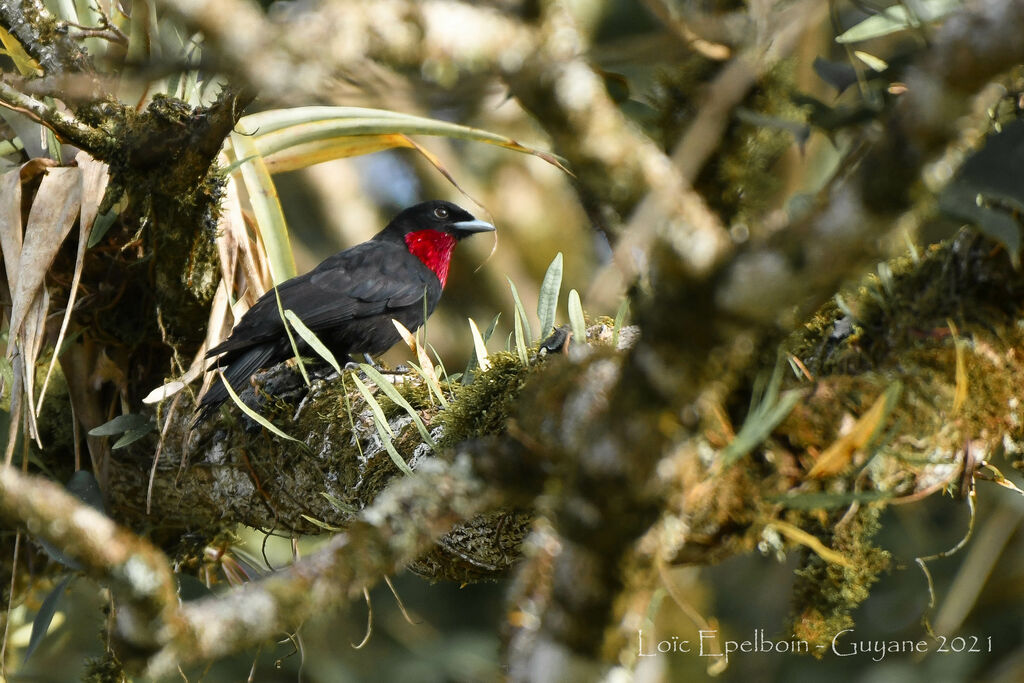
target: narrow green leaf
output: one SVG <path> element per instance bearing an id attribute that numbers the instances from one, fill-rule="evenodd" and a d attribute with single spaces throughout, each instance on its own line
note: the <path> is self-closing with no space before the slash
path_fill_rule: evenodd
<path id="1" fill-rule="evenodd" d="M 273 288 L 279 315 L 286 333 L 292 352 L 306 386 L 310 386 L 311 382 L 307 373 L 305 366 L 284 312 L 276 283 Z"/>
<path id="2" fill-rule="evenodd" d="M 514 329 L 516 349 L 521 364 L 525 366 L 529 364 L 526 343 L 524 336 L 523 321 L 518 307 L 514 309 Z"/>
<path id="3" fill-rule="evenodd" d="M 912 16 L 904 3 L 897 3 L 860 22 L 836 37 L 836 43 L 853 43 L 876 38 L 918 26 L 922 23 L 938 20 L 961 8 L 963 4 L 962 0 L 919 0 L 915 4 L 916 13 Z"/>
<path id="4" fill-rule="evenodd" d="M 383 413 L 383 411 L 379 404 L 373 396 L 366 384 L 361 381 L 358 376 L 354 375 L 352 377 L 357 389 L 370 409 L 375 420 L 382 424 L 387 434 L 393 438 L 395 435 L 391 427 Z"/>
<path id="5" fill-rule="evenodd" d="M 510 138 L 483 130 L 444 121 L 384 110 L 353 107 L 311 106 L 265 111 L 243 117 L 238 124 L 240 130 L 251 132 L 256 149 L 272 164 L 284 168 L 300 168 L 309 164 L 393 147 L 410 146 L 404 135 L 441 136 L 491 144 L 514 151 L 534 155 L 567 172 L 565 160 L 550 153 L 525 146 Z M 324 148 L 330 151 L 330 156 L 323 153 Z"/>
<path id="6" fill-rule="evenodd" d="M 341 376 L 341 381 L 343 392 L 345 406 L 350 425 L 351 433 L 357 447 L 361 459 L 363 456 L 363 452 L 360 440 L 358 437 L 347 388 L 345 381 L 345 375 L 344 372 Z"/>
<path id="7" fill-rule="evenodd" d="M 235 391 L 223 376 L 223 372 L 218 369 L 218 375 L 222 382 L 231 399 L 240 410 L 251 419 L 258 423 L 272 433 L 287 440 L 297 443 L 308 449 L 308 446 L 302 441 L 287 434 L 274 425 L 265 418 L 257 413 L 243 402 L 241 400 Z"/>
<path id="8" fill-rule="evenodd" d="M 412 361 L 407 361 L 407 364 L 420 376 L 424 383 L 431 391 L 432 395 L 436 397 L 443 407 L 448 407 L 449 403 L 438 383 L 419 365 Z"/>
<path id="9" fill-rule="evenodd" d="M 437 377 L 431 377 L 429 373 L 423 370 L 422 366 L 417 365 L 415 361 L 411 360 L 406 360 L 407 364 L 412 368 L 415 373 L 420 376 L 424 383 L 443 408 L 449 407 L 449 399 L 444 397 L 444 393 L 441 389 L 440 384 L 435 381 Z"/>
<path id="10" fill-rule="evenodd" d="M 127 446 L 135 442 L 144 437 L 151 432 L 155 430 L 155 425 L 150 423 L 144 428 L 130 430 L 126 432 L 111 446 L 111 450 L 116 450 Z"/>
<path id="11" fill-rule="evenodd" d="M 393 443 L 394 433 L 386 419 L 380 406 L 366 386 L 357 376 L 353 375 L 352 379 L 355 383 L 358 390 L 373 414 L 375 426 L 386 450 L 398 469 L 409 476 L 414 475 L 412 470 L 395 448 Z"/>
<path id="12" fill-rule="evenodd" d="M 107 422 L 92 429 L 88 432 L 90 436 L 111 436 L 142 428 L 150 423 L 150 418 L 137 414 L 124 414 L 118 416 Z"/>
<path id="13" fill-rule="evenodd" d="M 446 370 L 444 363 L 436 349 L 432 344 L 427 344 L 427 348 L 429 349 L 441 370 L 442 375 L 451 395 L 452 400 L 454 400 L 454 393 L 452 387 L 452 380 Z M 447 407 L 447 403 L 443 403 L 443 407 Z"/>
<path id="14" fill-rule="evenodd" d="M 461 382 L 463 386 L 471 384 L 474 378 L 474 370 L 478 367 L 475 354 L 472 354 L 469 359 L 462 375 Z M 489 326 L 483 335 L 483 340 L 485 344 L 490 340 L 496 329 L 502 312 L 498 312 L 492 320 Z"/>
<path id="15" fill-rule="evenodd" d="M 286 309 L 284 314 L 288 321 L 300 336 L 320 357 L 331 365 L 335 371 L 341 374 L 342 370 L 335 356 L 303 322 L 291 309 Z"/>
<path id="16" fill-rule="evenodd" d="M 558 253 L 548 268 L 543 280 L 538 299 L 538 315 L 540 322 L 539 341 L 550 335 L 555 325 L 557 308 L 562 278 L 563 266 L 563 259 L 562 252 Z"/>
<path id="17" fill-rule="evenodd" d="M 492 320 L 490 324 L 486 330 L 483 335 L 483 340 L 485 344 L 489 341 L 495 331 L 501 315 L 501 312 L 498 312 Z"/>
<path id="18" fill-rule="evenodd" d="M 55 615 L 61 597 L 75 575 L 67 575 L 49 592 L 43 601 L 33 622 L 30 639 L 23 658 L 23 662 L 28 660 L 43 640 Z"/>
<path id="19" fill-rule="evenodd" d="M 534 339 L 526 311 L 523 305 L 513 281 L 507 277 L 508 281 L 514 301 L 516 311 L 520 317 L 524 334 L 526 340 L 531 341 Z"/>
<path id="20" fill-rule="evenodd" d="M 769 379 L 763 374 L 756 378 L 751 395 L 751 405 L 744 423 L 732 442 L 719 453 L 723 468 L 729 467 L 764 441 L 771 433 L 774 428 L 786 418 L 796 404 L 805 394 L 804 390 L 790 390 L 780 395 L 783 377 L 782 355 L 781 354 Z"/>
<path id="21" fill-rule="evenodd" d="M 485 345 L 478 328 L 472 318 L 468 319 L 474 344 L 474 348 L 476 353 L 478 366 L 484 371 L 488 369 L 490 364 L 487 357 L 488 353 Z"/>
<path id="22" fill-rule="evenodd" d="M 619 335 L 625 321 L 629 308 L 629 298 L 624 298 L 620 304 L 615 317 L 613 329 L 612 343 L 612 347 L 616 349 L 618 348 Z"/>
<path id="23" fill-rule="evenodd" d="M 576 289 L 571 289 L 568 296 L 568 314 L 573 333 L 573 341 L 579 344 L 586 344 L 587 342 L 585 319 L 579 295 Z"/>
<path id="24" fill-rule="evenodd" d="M 354 506 L 345 502 L 338 498 L 324 491 L 319 494 L 335 509 L 349 515 L 354 515 L 358 513 L 358 509 Z"/>
<path id="25" fill-rule="evenodd" d="M 301 512 L 300 516 L 307 521 L 316 526 L 327 531 L 334 532 L 340 532 L 345 530 L 344 528 L 335 526 L 314 518 Z"/>
<path id="26" fill-rule="evenodd" d="M 403 408 L 412 419 L 423 440 L 432 450 L 437 451 L 437 447 L 429 432 L 418 413 L 387 379 L 373 367 L 361 362 L 360 367 L 367 376 L 371 379 L 384 394 L 396 404 Z"/>
<path id="27" fill-rule="evenodd" d="M 266 251 L 271 273 L 274 283 L 278 284 L 295 276 L 297 272 L 288 234 L 287 226 L 274 184 L 264 161 L 251 138 L 233 132 L 230 137 L 236 158 L 252 158 L 249 162 L 240 165 L 239 170 L 253 210 L 253 215 Z"/>
<path id="28" fill-rule="evenodd" d="M 116 207 L 98 216 L 95 220 L 87 244 L 87 248 L 92 248 L 98 244 L 103 238 L 118 216 L 119 211 Z"/>

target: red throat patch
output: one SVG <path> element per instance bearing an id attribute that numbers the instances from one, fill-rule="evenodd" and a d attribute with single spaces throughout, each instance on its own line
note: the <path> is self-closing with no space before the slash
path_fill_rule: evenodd
<path id="1" fill-rule="evenodd" d="M 408 233 L 404 237 L 409 252 L 416 256 L 422 263 L 436 274 L 443 288 L 446 284 L 451 258 L 456 242 L 455 238 L 447 233 L 431 229 L 427 229 Z"/>

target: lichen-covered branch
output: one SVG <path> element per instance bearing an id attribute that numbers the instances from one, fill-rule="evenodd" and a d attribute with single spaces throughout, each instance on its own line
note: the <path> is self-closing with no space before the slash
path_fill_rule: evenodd
<path id="1" fill-rule="evenodd" d="M 9 29 L 32 57 L 37 60 L 46 73 L 50 75 L 68 71 L 73 72 L 91 72 L 92 68 L 87 55 L 78 43 L 62 29 L 67 28 L 50 13 L 41 0 L 19 0 L 0 4 L 0 22 Z"/>
<path id="2" fill-rule="evenodd" d="M 0 517 L 29 531 L 33 536 L 48 541 L 70 560 L 76 562 L 87 574 L 110 585 L 115 592 L 118 609 L 118 633 L 138 647 L 149 648 L 180 636 L 182 624 L 177 614 L 176 584 L 165 555 L 145 540 L 121 527 L 100 512 L 76 499 L 55 482 L 43 478 L 22 474 L 12 466 L 0 467 Z"/>
<path id="3" fill-rule="evenodd" d="M 48 105 L 18 90 L 5 82 L 0 81 L 0 106 L 24 113 L 53 130 L 62 140 L 92 152 L 99 158 L 108 158 L 114 141 L 105 132 L 86 125 L 73 116 L 53 106 Z"/>
<path id="4" fill-rule="evenodd" d="M 453 525 L 482 512 L 501 500 L 473 475 L 467 458 L 463 457 L 450 464 L 436 458 L 424 463 L 413 477 L 399 477 L 343 532 L 331 539 L 323 549 L 264 579 L 237 588 L 224 595 L 183 605 L 180 612 L 186 626 L 182 637 L 170 641 L 150 661 L 149 672 L 156 677 L 172 674 L 180 664 L 199 661 L 209 661 L 265 642 L 279 634 L 296 629 L 303 621 L 327 608 L 343 605 L 377 582 L 413 560 Z"/>

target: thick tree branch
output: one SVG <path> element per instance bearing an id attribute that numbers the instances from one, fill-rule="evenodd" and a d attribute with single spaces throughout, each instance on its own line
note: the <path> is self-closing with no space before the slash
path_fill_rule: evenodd
<path id="1" fill-rule="evenodd" d="M 267 641 L 283 632 L 292 631 L 313 615 L 346 603 L 368 587 L 412 561 L 455 524 L 487 510 L 501 501 L 472 474 L 469 460 L 463 457 L 450 464 L 434 459 L 424 463 L 413 477 L 398 477 L 344 533 L 336 535 L 322 550 L 263 580 L 244 585 L 222 596 L 183 605 L 180 612 L 186 626 L 183 636 L 168 642 L 166 648 L 150 660 L 149 673 L 155 677 L 172 675 L 179 665 L 199 661 L 209 661 Z"/>
<path id="2" fill-rule="evenodd" d="M 100 581 L 109 583 L 117 596 L 119 633 L 138 647 L 149 648 L 180 636 L 183 622 L 178 618 L 176 585 L 166 557 L 149 543 L 116 524 L 102 513 L 76 499 L 52 480 L 24 475 L 11 466 L 0 467 L 0 515 L 11 522 L 25 527 L 32 535 L 50 542 L 66 556 L 80 565 L 86 573 Z"/>

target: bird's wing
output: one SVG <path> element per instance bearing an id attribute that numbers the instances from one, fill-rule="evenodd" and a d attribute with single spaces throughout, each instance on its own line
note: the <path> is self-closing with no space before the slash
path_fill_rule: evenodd
<path id="1" fill-rule="evenodd" d="M 435 300 L 441 290 L 436 277 L 402 246 L 376 241 L 361 244 L 330 257 L 309 273 L 287 281 L 278 287 L 282 308 L 291 310 L 315 333 L 351 320 L 386 313 L 421 302 L 426 294 Z M 284 333 L 275 295 L 272 289 L 258 300 L 237 325 L 229 339 L 211 351 L 211 355 L 248 347 L 278 338 Z"/>

